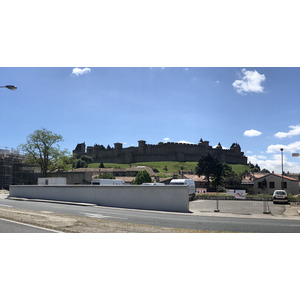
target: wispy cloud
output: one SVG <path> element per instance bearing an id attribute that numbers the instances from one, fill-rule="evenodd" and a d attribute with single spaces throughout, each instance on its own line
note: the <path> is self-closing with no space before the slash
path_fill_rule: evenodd
<path id="1" fill-rule="evenodd" d="M 244 132 L 244 136 L 251 137 L 253 137 L 258 136 L 262 134 L 263 133 L 257 130 L 251 129 L 252 130 L 247 130 Z"/>
<path id="2" fill-rule="evenodd" d="M 283 138 L 290 137 L 298 135 L 300 135 L 300 125 L 295 125 L 297 126 L 290 126 L 288 127 L 292 129 L 288 132 L 279 132 L 274 135 L 277 138 Z"/>
<path id="3" fill-rule="evenodd" d="M 272 145 L 268 146 L 267 151 L 265 152 L 270 153 L 274 153 L 279 152 L 281 148 L 285 151 L 283 152 L 290 152 L 292 153 L 300 151 L 300 141 L 296 141 L 296 142 L 286 145 L 280 144 Z"/>
<path id="4" fill-rule="evenodd" d="M 193 143 L 186 141 L 182 140 L 177 142 L 178 143 L 189 144 L 193 144 Z"/>
<path id="5" fill-rule="evenodd" d="M 244 69 L 242 69 L 243 76 L 241 80 L 235 80 L 232 85 L 236 90 L 238 94 L 244 95 L 248 93 L 254 92 L 255 93 L 262 93 L 264 89 L 262 85 L 262 84 L 266 79 L 265 75 L 261 74 L 260 74 L 256 71 L 251 71 Z"/>
<path id="6" fill-rule="evenodd" d="M 77 68 L 73 68 L 72 73 L 72 75 L 78 76 L 86 74 L 92 71 L 91 70 L 90 68 L 79 68 L 75 67 Z"/>
<path id="7" fill-rule="evenodd" d="M 162 140 L 165 142 L 169 142 L 170 140 L 171 139 L 167 137 Z"/>
<path id="8" fill-rule="evenodd" d="M 281 155 L 279 154 L 275 155 L 274 154 L 271 158 L 267 159 L 263 156 L 257 155 L 248 156 L 248 161 L 252 163 L 253 164 L 258 164 L 261 168 L 262 169 L 264 168 L 270 171 L 273 171 L 280 174 L 282 165 L 281 160 Z M 285 172 L 298 172 L 300 165 L 299 163 L 291 162 L 289 162 L 287 158 L 284 154 L 283 157 L 283 167 Z"/>

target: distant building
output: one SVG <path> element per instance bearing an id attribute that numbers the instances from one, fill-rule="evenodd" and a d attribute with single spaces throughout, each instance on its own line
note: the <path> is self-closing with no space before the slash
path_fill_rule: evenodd
<path id="1" fill-rule="evenodd" d="M 117 179 L 123 180 L 127 184 L 132 183 L 136 176 L 138 172 L 142 170 L 146 170 L 150 175 L 153 181 L 156 181 L 156 175 L 150 167 L 146 166 L 136 166 L 128 168 L 123 169 L 117 168 L 80 168 L 68 171 L 59 171 L 53 172 L 48 174 L 49 177 L 65 177 L 67 185 L 72 183 L 80 185 L 91 185 L 92 179 L 101 174 L 108 174 L 113 176 Z"/>
<path id="2" fill-rule="evenodd" d="M 300 194 L 299 193 L 299 180 L 287 176 L 283 176 L 283 187 L 281 186 L 282 182 L 282 176 L 278 174 L 270 173 L 265 174 L 261 173 L 254 173 L 254 175 L 250 178 L 243 179 L 244 184 L 248 184 L 248 185 L 252 184 L 254 194 L 273 194 L 274 191 L 283 189 L 287 191 L 287 193 L 294 195 Z"/>
<path id="3" fill-rule="evenodd" d="M 247 164 L 247 158 L 241 150 L 239 144 L 233 143 L 229 149 L 223 149 L 220 142 L 216 148 L 211 147 L 208 141 L 204 141 L 201 139 L 198 144 L 170 143 L 161 143 L 154 145 L 146 144 L 146 141 L 142 140 L 138 141 L 138 147 L 133 147 L 123 148 L 123 143 L 115 143 L 113 148 L 108 147 L 106 150 L 103 146 L 96 145 L 92 147 L 90 146 L 86 147 L 85 143 L 78 144 L 73 152 L 78 157 L 85 155 L 91 156 L 94 160 L 94 162 L 105 163 L 123 163 L 128 164 L 138 162 L 161 161 L 178 161 L 182 162 L 189 161 L 198 161 L 201 155 L 207 155 L 208 153 L 217 158 L 222 162 L 230 164 Z"/>

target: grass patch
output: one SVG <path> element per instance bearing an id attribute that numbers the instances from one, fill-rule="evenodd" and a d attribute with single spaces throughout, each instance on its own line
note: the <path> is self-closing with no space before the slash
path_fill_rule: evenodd
<path id="1" fill-rule="evenodd" d="M 144 162 L 132 163 L 131 166 L 148 166 L 152 168 L 158 170 L 157 175 L 163 178 L 168 177 L 168 173 L 179 173 L 182 167 L 184 171 L 190 171 L 194 172 L 198 162 L 188 162 L 166 161 L 160 161 L 158 162 Z M 230 164 L 230 165 L 235 173 L 240 174 L 246 171 L 250 171 L 250 167 L 247 165 Z M 130 164 L 105 163 L 104 163 L 105 168 L 111 168 L 122 169 L 129 168 Z M 87 168 L 99 168 L 100 163 L 90 163 Z M 71 170 L 71 164 L 67 165 L 67 170 Z"/>
<path id="2" fill-rule="evenodd" d="M 104 167 L 106 168 L 110 168 L 123 169 L 128 168 L 131 166 L 128 164 L 124 164 L 108 163 L 104 163 Z M 101 163 L 90 163 L 88 166 L 88 168 L 99 168 L 100 164 Z"/>
<path id="3" fill-rule="evenodd" d="M 241 174 L 247 171 L 251 172 L 249 171 L 251 170 L 249 166 L 249 165 L 234 164 L 230 164 L 230 167 L 231 165 L 233 171 L 238 174 Z"/>

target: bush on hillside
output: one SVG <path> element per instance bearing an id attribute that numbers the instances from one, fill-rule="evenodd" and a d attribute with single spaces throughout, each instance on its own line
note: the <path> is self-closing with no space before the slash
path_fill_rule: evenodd
<path id="1" fill-rule="evenodd" d="M 136 176 L 134 181 L 133 184 L 139 185 L 143 183 L 151 183 L 152 181 L 151 177 L 147 171 L 145 170 L 141 170 L 143 171 L 139 171 Z"/>

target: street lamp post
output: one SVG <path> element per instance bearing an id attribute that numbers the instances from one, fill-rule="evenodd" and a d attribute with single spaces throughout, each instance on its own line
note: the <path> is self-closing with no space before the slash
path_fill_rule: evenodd
<path id="1" fill-rule="evenodd" d="M 0 88 L 6 88 L 11 90 L 14 91 L 18 88 L 17 87 L 13 85 L 7 85 L 5 86 L 0 86 Z"/>
<path id="2" fill-rule="evenodd" d="M 281 188 L 284 189 L 283 182 L 283 148 L 280 149 L 281 153 L 281 157 L 282 169 L 282 177 Z"/>

